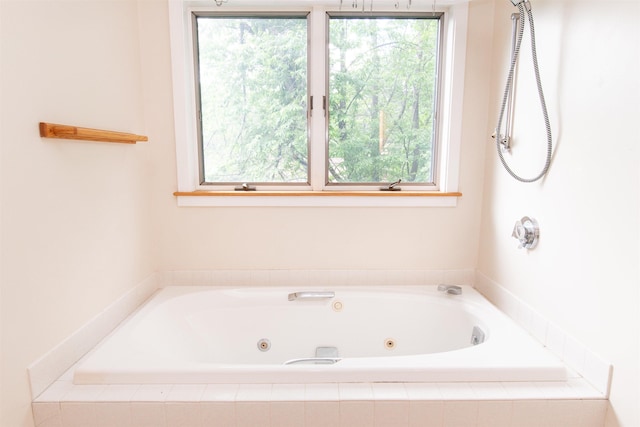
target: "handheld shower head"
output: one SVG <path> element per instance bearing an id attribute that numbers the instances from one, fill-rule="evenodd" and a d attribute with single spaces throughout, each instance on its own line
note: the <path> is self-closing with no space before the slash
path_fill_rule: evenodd
<path id="1" fill-rule="evenodd" d="M 527 10 L 531 10 L 531 6 L 530 5 L 529 0 L 510 0 L 513 5 L 513 6 L 517 6 L 521 4 L 523 2 L 526 9 Z"/>

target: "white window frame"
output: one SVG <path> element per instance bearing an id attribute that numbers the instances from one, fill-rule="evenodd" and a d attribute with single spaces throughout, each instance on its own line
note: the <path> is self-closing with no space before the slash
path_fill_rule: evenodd
<path id="1" fill-rule="evenodd" d="M 462 122 L 468 6 L 467 1 L 437 2 L 437 12 L 443 12 L 443 38 L 440 69 L 442 73 L 439 89 L 439 124 L 436 176 L 437 188 L 423 191 L 431 197 L 397 197 L 403 192 L 385 192 L 384 198 L 366 193 L 345 195 L 339 193 L 355 188 L 325 187 L 325 143 L 313 143 L 326 140 L 326 118 L 316 110 L 310 119 L 310 131 L 311 185 L 292 188 L 297 195 L 287 195 L 286 190 L 277 195 L 259 195 L 260 191 L 268 191 L 276 188 L 263 187 L 252 194 L 226 193 L 231 188 L 200 184 L 196 114 L 192 29 L 192 11 L 216 10 L 215 1 L 168 0 L 170 26 L 177 174 L 177 200 L 179 206 L 450 206 L 456 206 L 458 198 L 445 195 L 458 191 L 458 183 Z M 310 50 L 308 67 L 310 73 L 321 69 L 321 79 L 310 75 L 308 94 L 320 100 L 326 93 L 326 81 L 324 77 L 326 12 L 340 10 L 336 2 L 324 5 L 322 1 L 292 0 L 281 6 L 267 8 L 257 0 L 230 0 L 218 9 L 222 12 L 254 12 L 265 11 L 288 12 L 309 12 Z M 376 11 L 395 12 L 394 1 L 385 6 L 376 6 Z M 334 197 L 300 197 L 300 191 L 312 196 L 336 195 Z M 219 191 L 214 197 L 203 197 L 204 192 Z M 343 11 L 351 8 L 351 2 L 343 2 Z M 415 6 L 415 11 L 426 12 L 432 11 L 428 6 L 421 10 Z"/>

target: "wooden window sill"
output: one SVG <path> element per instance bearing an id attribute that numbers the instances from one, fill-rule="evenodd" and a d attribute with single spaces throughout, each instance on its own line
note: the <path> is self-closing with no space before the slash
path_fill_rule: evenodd
<path id="1" fill-rule="evenodd" d="M 205 197 L 283 197 L 378 197 L 461 197 L 463 193 L 457 192 L 437 192 L 415 191 L 210 191 L 200 190 L 202 191 L 184 192 L 173 192 L 174 196 Z"/>
<path id="2" fill-rule="evenodd" d="M 362 207 L 456 207 L 458 198 L 463 194 L 459 192 L 393 191 L 208 191 L 202 190 L 189 192 L 174 192 L 180 206 L 226 206 L 230 207 L 243 206 L 257 207 L 276 206 Z"/>

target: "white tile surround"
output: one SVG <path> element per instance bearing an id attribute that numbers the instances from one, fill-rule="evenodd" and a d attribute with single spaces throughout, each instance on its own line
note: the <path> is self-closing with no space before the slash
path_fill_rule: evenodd
<path id="1" fill-rule="evenodd" d="M 144 427 L 219 427 L 240 426 L 263 427 L 395 426 L 446 427 L 486 426 L 495 427 L 559 426 L 566 427 L 603 427 L 605 418 L 611 366 L 545 320 L 503 288 L 486 277 L 471 270 L 435 271 L 398 271 L 390 270 L 324 271 L 271 270 L 229 271 L 186 271 L 158 273 L 145 280 L 68 339 L 30 366 L 29 373 L 32 387 L 34 423 L 38 427 Z M 229 285 L 248 286 L 293 285 L 302 283 L 307 286 L 372 285 L 394 284 L 401 285 L 437 284 L 472 284 L 495 304 L 558 355 L 579 374 L 565 382 L 525 383 L 426 383 L 304 384 L 261 384 L 73 385 L 72 380 L 73 364 L 157 289 L 169 285 Z"/>
<path id="2" fill-rule="evenodd" d="M 609 363 L 590 351 L 585 346 L 545 319 L 529 306 L 498 284 L 481 273 L 477 271 L 474 287 L 496 306 L 551 351 L 562 359 L 564 363 L 584 378 L 600 393 L 608 399 L 609 394 L 613 367 Z"/>
<path id="3" fill-rule="evenodd" d="M 30 382 L 32 397 L 38 396 L 73 364 L 113 330 L 121 322 L 134 311 L 158 289 L 158 276 L 154 274 L 144 280 L 96 316 L 84 326 L 29 366 L 28 370 Z"/>

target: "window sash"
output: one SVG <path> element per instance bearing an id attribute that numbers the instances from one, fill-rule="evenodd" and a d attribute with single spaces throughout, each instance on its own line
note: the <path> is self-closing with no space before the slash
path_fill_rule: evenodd
<path id="1" fill-rule="evenodd" d="M 245 179 L 225 180 L 210 182 L 205 177 L 205 158 L 203 138 L 203 126 L 200 73 L 199 43 L 198 36 L 198 19 L 210 17 L 221 18 L 266 18 L 270 17 L 287 18 L 300 18 L 309 14 L 266 12 L 242 12 L 220 13 L 208 12 L 192 12 L 193 61 L 194 65 L 195 94 L 198 147 L 198 185 L 203 188 L 225 190 L 240 188 L 241 184 L 246 183 L 259 190 L 286 189 L 298 190 L 302 189 L 339 190 L 371 190 L 383 187 L 396 180 L 367 181 L 363 182 L 338 182 L 329 178 L 330 158 L 329 123 L 331 115 L 329 107 L 329 35 L 331 18 L 361 19 L 361 13 L 335 12 L 328 11 L 324 12 L 325 21 L 320 34 L 314 37 L 314 24 L 307 17 L 307 25 L 310 41 L 307 47 L 307 98 L 311 104 L 313 97 L 310 90 L 313 81 L 324 81 L 323 95 L 315 97 L 315 106 L 308 105 L 307 142 L 307 182 L 295 181 L 266 181 Z M 433 190 L 438 188 L 436 180 L 438 163 L 437 159 L 438 147 L 438 118 L 437 120 L 440 67 L 440 57 L 442 38 L 440 21 L 442 13 L 433 14 L 417 13 L 374 13 L 367 16 L 394 19 L 408 18 L 415 19 L 438 19 L 436 55 L 436 72 L 433 102 L 434 116 L 432 120 L 430 159 L 431 179 L 417 182 L 409 182 L 405 179 L 401 186 L 413 190 Z M 313 132 L 314 125 L 319 127 L 310 120 L 314 112 L 312 107 L 318 115 L 321 107 L 325 120 L 322 124 L 322 141 L 319 132 Z M 309 58 L 315 52 L 322 52 L 322 66 L 310 70 Z M 320 175 L 319 170 L 323 171 L 321 185 L 316 181 Z M 321 153 L 313 148 L 321 145 L 325 148 Z M 318 98 L 323 100 L 321 106 Z M 323 40 L 323 46 L 318 41 Z"/>
<path id="2" fill-rule="evenodd" d="M 431 138 L 429 152 L 422 152 L 422 156 L 430 155 L 430 170 L 428 179 L 415 181 L 407 180 L 405 176 L 395 176 L 389 175 L 387 180 L 366 180 L 340 181 L 330 179 L 331 156 L 330 152 L 332 142 L 329 136 L 326 142 L 325 159 L 325 176 L 324 181 L 325 189 L 346 190 L 373 190 L 402 178 L 401 186 L 409 190 L 437 190 L 439 140 L 439 118 L 441 78 L 441 57 L 443 46 L 443 27 L 442 23 L 443 13 L 439 12 L 435 13 L 379 12 L 370 12 L 364 15 L 360 12 L 331 12 L 326 13 L 326 35 L 327 39 L 326 70 L 327 91 L 329 100 L 328 104 L 331 105 L 331 95 L 333 91 L 331 87 L 331 72 L 330 68 L 333 61 L 330 57 L 330 27 L 332 20 L 337 23 L 339 19 L 352 20 L 379 19 L 402 20 L 431 20 L 436 22 L 435 40 L 434 77 L 431 89 L 433 90 L 432 101 L 430 107 L 433 114 L 429 123 L 432 127 L 429 137 Z M 332 113 L 330 109 L 325 126 L 329 135 L 330 123 Z M 382 126 L 383 119 L 380 119 L 379 135 L 381 140 L 384 138 Z M 382 145 L 378 148 L 382 151 Z"/>
<path id="3" fill-rule="evenodd" d="M 202 74 L 212 69 L 205 68 L 201 57 L 203 44 L 210 41 L 201 39 L 200 29 L 204 31 L 205 25 L 216 21 L 205 21 L 209 19 L 219 19 L 221 23 L 226 19 L 245 19 L 253 21 L 273 19 L 285 19 L 306 20 L 306 30 L 308 34 L 308 12 L 296 13 L 253 12 L 245 13 L 216 13 L 208 11 L 206 12 L 192 12 L 192 28 L 194 75 L 195 85 L 196 119 L 198 146 L 199 185 L 206 187 L 221 187 L 225 189 L 229 186 L 238 187 L 245 183 L 251 183 L 251 185 L 285 187 L 293 186 L 298 189 L 309 186 L 311 165 L 309 161 L 310 141 L 308 137 L 309 132 L 308 115 L 306 111 L 302 112 L 297 126 L 303 125 L 303 129 L 298 129 L 299 137 L 305 140 L 304 144 L 305 150 L 301 154 L 307 164 L 292 180 L 247 179 L 248 175 L 238 176 L 234 179 L 208 179 L 207 172 L 210 168 L 214 168 L 207 159 L 216 157 L 219 153 L 209 156 L 205 146 L 205 128 L 215 128 L 216 115 L 211 115 L 203 113 L 205 106 L 203 98 L 215 98 L 217 94 L 209 94 L 202 81 Z M 302 101 L 306 102 L 308 98 L 309 75 L 308 70 L 308 57 L 309 47 L 307 42 L 305 58 L 305 72 L 306 76 Z M 244 111 L 250 110 L 254 105 L 250 101 L 241 105 Z M 233 175 L 239 161 L 231 162 L 229 174 Z M 230 151 L 239 146 L 241 151 L 247 142 L 243 137 L 242 143 L 231 146 Z M 247 162 L 251 162 L 256 160 L 249 158 L 251 153 L 246 153 L 242 158 Z M 242 129 L 236 134 L 239 140 L 242 136 Z M 229 123 L 231 118 L 227 117 L 224 123 Z M 234 74 L 229 84 L 233 84 Z M 306 34 L 303 40 L 309 40 Z M 214 66 L 212 71 L 219 71 Z M 209 96 L 205 97 L 205 91 Z"/>

